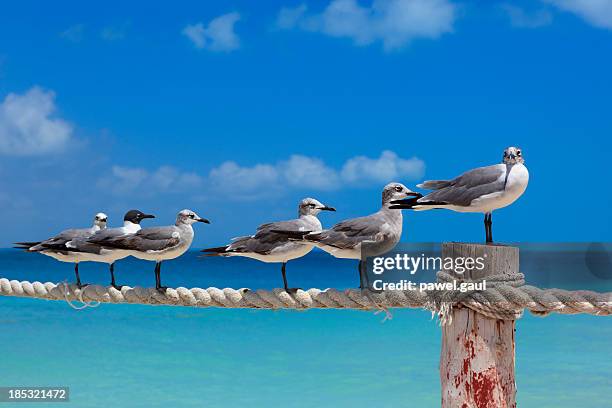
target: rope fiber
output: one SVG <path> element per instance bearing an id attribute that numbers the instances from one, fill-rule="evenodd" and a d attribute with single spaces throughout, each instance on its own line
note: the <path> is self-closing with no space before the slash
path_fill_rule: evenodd
<path id="1" fill-rule="evenodd" d="M 612 292 L 604 293 L 589 291 L 570 291 L 559 289 L 541 289 L 533 286 L 525 285 L 524 276 L 519 274 L 487 276 L 487 290 L 461 292 L 457 290 L 427 291 L 412 290 L 375 292 L 370 290 L 350 289 L 340 291 L 333 288 L 322 290 L 316 288 L 289 293 L 282 289 L 265 290 L 203 288 L 168 288 L 164 294 L 153 288 L 132 287 L 124 286 L 120 291 L 111 286 L 89 285 L 80 289 L 75 284 L 20 281 L 0 278 L 0 295 L 72 302 L 77 301 L 87 305 L 96 305 L 100 303 L 120 303 L 198 307 L 245 308 L 262 309 L 308 309 L 319 308 L 387 311 L 392 308 L 423 308 L 439 314 L 442 324 L 449 323 L 451 307 L 464 306 L 493 319 L 512 320 L 519 318 L 524 308 L 539 316 L 544 316 L 551 313 L 572 314 L 610 315 L 612 311 Z M 442 270 L 438 275 L 438 282 L 450 282 L 456 278 Z"/>

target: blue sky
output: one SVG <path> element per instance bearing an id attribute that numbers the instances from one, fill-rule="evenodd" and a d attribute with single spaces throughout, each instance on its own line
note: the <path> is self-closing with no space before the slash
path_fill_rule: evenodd
<path id="1" fill-rule="evenodd" d="M 158 215 L 155 224 L 171 223 L 177 211 L 187 206 L 214 222 L 198 228 L 195 245 L 220 244 L 233 236 L 251 232 L 261 222 L 294 217 L 298 200 L 309 195 L 338 208 L 338 213 L 322 215 L 324 225 L 378 210 L 382 185 L 397 179 L 412 187 L 424 179 L 450 178 L 470 168 L 498 162 L 506 145 L 521 146 L 532 178 L 526 194 L 512 206 L 494 213 L 494 235 L 498 241 L 610 241 L 609 157 L 611 148 L 612 3 L 604 0 L 538 0 L 515 2 L 461 2 L 449 0 L 287 1 L 274 2 L 156 2 L 138 3 L 109 2 L 94 6 L 80 2 L 57 3 L 22 1 L 4 5 L 0 24 L 0 247 L 19 240 L 43 238 L 66 227 L 87 226 L 97 211 L 108 212 L 112 224 L 119 224 L 126 209 L 135 208 Z M 406 215 L 404 241 L 483 240 L 482 216 L 433 211 Z"/>

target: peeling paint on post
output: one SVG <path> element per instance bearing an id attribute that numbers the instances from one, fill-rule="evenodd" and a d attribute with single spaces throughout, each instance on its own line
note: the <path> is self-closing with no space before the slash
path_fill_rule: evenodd
<path id="1" fill-rule="evenodd" d="M 442 346 L 440 362 L 440 371 L 442 398 L 442 408 L 516 408 L 515 357 L 515 322 L 490 319 L 466 308 L 454 308 L 452 312 L 452 323 L 442 327 Z M 480 271 L 475 270 L 465 274 L 464 278 L 477 279 L 495 274 L 516 273 L 519 268 L 519 248 L 512 247 L 457 243 L 444 243 L 441 256 L 454 258 L 463 257 L 485 257 L 485 268 Z"/>

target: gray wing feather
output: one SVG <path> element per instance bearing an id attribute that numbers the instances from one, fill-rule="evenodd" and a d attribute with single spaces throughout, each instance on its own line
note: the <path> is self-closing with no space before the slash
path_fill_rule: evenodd
<path id="1" fill-rule="evenodd" d="M 332 227 L 331 229 L 307 236 L 307 239 L 323 243 L 334 247 L 346 249 L 354 247 L 365 241 L 378 242 L 382 241 L 387 234 L 381 229 L 385 222 L 384 218 L 378 214 L 374 214 L 369 216 L 352 219 L 341 222 Z"/>
<path id="2" fill-rule="evenodd" d="M 505 186 L 505 180 L 501 177 L 504 173 L 505 165 L 493 165 L 479 168 L 469 171 L 454 179 L 448 182 L 438 181 L 429 181 L 422 184 L 432 186 L 436 185 L 440 187 L 433 192 L 421 198 L 416 202 L 423 203 L 433 201 L 462 206 L 469 206 L 473 200 L 482 196 L 503 190 Z M 449 183 L 444 186 L 443 183 Z"/>
<path id="3" fill-rule="evenodd" d="M 167 227 L 156 227 L 140 229 L 137 233 L 124 235 L 117 237 L 104 240 L 102 244 L 111 247 L 121 249 L 143 251 L 158 251 L 171 248 L 179 244 L 180 241 L 177 229 L 173 226 Z"/>
<path id="4" fill-rule="evenodd" d="M 89 243 L 102 244 L 106 241 L 115 238 L 120 237 L 126 234 L 122 228 L 106 228 L 108 229 L 101 230 L 90 236 L 87 240 Z"/>
<path id="5" fill-rule="evenodd" d="M 66 248 L 73 252 L 80 252 L 94 254 L 100 254 L 102 249 L 100 245 L 88 242 L 86 238 L 79 238 L 70 241 L 66 243 Z"/>
<path id="6" fill-rule="evenodd" d="M 38 251 L 43 250 L 47 248 L 51 248 L 60 249 L 66 245 L 66 243 L 72 240 L 80 238 L 88 238 L 91 234 L 91 229 L 71 229 L 60 232 L 58 235 L 41 242 L 29 250 L 34 251 Z"/>
<path id="7" fill-rule="evenodd" d="M 275 222 L 263 224 L 259 226 L 255 235 L 236 238 L 226 250 L 228 252 L 249 252 L 267 255 L 280 246 L 285 245 L 291 242 L 288 236 L 280 233 L 272 232 L 273 230 L 286 231 L 308 231 L 308 226 L 301 219 L 294 220 Z"/>
<path id="8" fill-rule="evenodd" d="M 429 180 L 417 185 L 417 187 L 424 189 L 431 190 L 437 190 L 446 187 L 450 185 L 452 181 L 444 180 Z"/>

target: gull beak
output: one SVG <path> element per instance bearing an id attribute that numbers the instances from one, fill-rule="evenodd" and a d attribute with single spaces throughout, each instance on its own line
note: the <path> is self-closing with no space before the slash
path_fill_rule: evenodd
<path id="1" fill-rule="evenodd" d="M 334 207 L 326 206 L 322 206 L 324 207 L 319 207 L 317 208 L 323 211 L 334 211 L 335 213 L 336 209 Z"/>
<path id="2" fill-rule="evenodd" d="M 423 195 L 419 193 L 410 192 L 406 195 L 413 198 L 407 198 L 399 200 L 393 200 L 389 203 L 391 204 L 390 209 L 411 209 Z"/>
<path id="3" fill-rule="evenodd" d="M 155 216 L 151 214 L 143 214 L 142 217 L 143 219 L 150 218 L 155 218 Z"/>
<path id="4" fill-rule="evenodd" d="M 207 219 L 200 217 L 196 219 L 197 222 L 201 222 L 203 223 L 210 224 L 210 221 Z"/>

